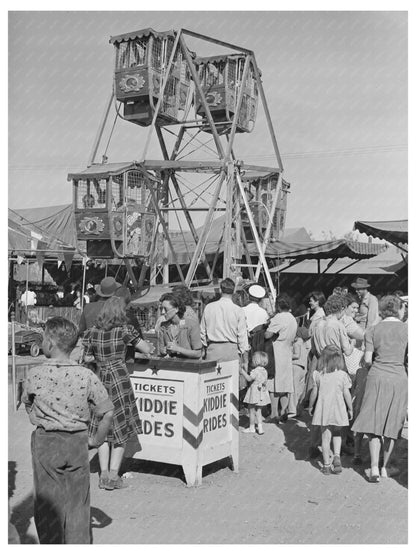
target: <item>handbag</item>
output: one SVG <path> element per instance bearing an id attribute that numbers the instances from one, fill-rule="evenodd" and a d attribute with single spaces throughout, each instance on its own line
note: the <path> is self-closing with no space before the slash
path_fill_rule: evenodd
<path id="1" fill-rule="evenodd" d="M 356 374 L 358 369 L 362 366 L 361 362 L 364 355 L 363 351 L 360 350 L 354 347 L 352 353 L 348 356 L 344 354 L 344 358 L 347 369 L 348 374 L 352 376 Z"/>

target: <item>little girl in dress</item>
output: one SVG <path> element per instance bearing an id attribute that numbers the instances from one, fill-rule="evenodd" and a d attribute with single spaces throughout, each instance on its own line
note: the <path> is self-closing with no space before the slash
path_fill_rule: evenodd
<path id="1" fill-rule="evenodd" d="M 352 416 L 352 401 L 350 392 L 351 380 L 346 370 L 344 358 L 341 351 L 336 347 L 331 345 L 324 348 L 318 361 L 317 369 L 313 374 L 314 385 L 309 402 L 309 413 L 313 414 L 312 425 L 320 426 L 322 434 L 322 446 L 323 462 L 322 473 L 326 475 L 333 473 L 338 474 L 342 472 L 340 455 L 342 435 L 342 429 L 348 426 Z M 331 439 L 333 444 L 334 455 L 331 466 Z"/>
<path id="2" fill-rule="evenodd" d="M 270 397 L 267 388 L 267 371 L 265 367 L 268 363 L 268 355 L 262 351 L 257 351 L 253 354 L 251 364 L 252 368 L 249 374 L 242 369 L 240 370 L 242 374 L 250 384 L 243 402 L 248 403 L 250 427 L 244 430 L 245 433 L 256 433 L 255 424 L 257 418 L 257 431 L 260 436 L 264 434 L 261 411 L 262 407 L 270 404 Z"/>

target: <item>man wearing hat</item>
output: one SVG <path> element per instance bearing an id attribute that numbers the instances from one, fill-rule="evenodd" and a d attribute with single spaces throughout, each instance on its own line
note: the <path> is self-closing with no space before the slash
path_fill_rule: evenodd
<path id="1" fill-rule="evenodd" d="M 112 297 L 117 290 L 121 287 L 120 283 L 116 282 L 115 278 L 110 276 L 111 277 L 105 277 L 96 288 L 97 300 L 86 304 L 81 315 L 79 326 L 79 333 L 81 334 L 93 326 L 96 319 L 104 304 L 108 298 Z"/>
<path id="2" fill-rule="evenodd" d="M 356 281 L 350 285 L 355 289 L 360 300 L 360 304 L 358 313 L 355 318 L 355 319 L 364 330 L 375 324 L 379 321 L 378 304 L 378 299 L 368 291 L 370 285 L 365 278 L 357 277 Z"/>
<path id="3" fill-rule="evenodd" d="M 261 286 L 256 284 L 252 284 L 248 289 L 249 299 L 249 304 L 243 308 L 246 317 L 248 332 L 251 333 L 257 326 L 262 326 L 268 322 L 269 318 L 266 310 L 259 306 L 260 300 L 264 298 L 266 294 L 265 289 Z"/>

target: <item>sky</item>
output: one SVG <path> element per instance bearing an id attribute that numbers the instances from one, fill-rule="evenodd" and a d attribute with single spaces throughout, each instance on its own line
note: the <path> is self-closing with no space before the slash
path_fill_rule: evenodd
<path id="1" fill-rule="evenodd" d="M 67 173 L 85 168 L 112 84 L 113 72 L 113 48 L 109 41 L 110 36 L 147 27 L 160 31 L 182 27 L 253 50 L 262 73 L 263 85 L 284 168 L 284 178 L 291 183 L 286 227 L 305 227 L 317 240 L 330 230 L 338 237 L 352 230 L 355 220 L 390 220 L 407 218 L 407 144 L 408 122 L 407 75 L 407 15 L 406 11 L 338 12 L 313 11 L 145 12 L 136 11 L 32 12 L 9 12 L 8 77 L 9 155 L 8 204 L 13 209 L 69 203 L 72 199 L 71 183 L 67 181 Z M 236 157 L 249 163 L 272 166 L 276 164 L 263 110 L 260 105 L 254 132 L 237 136 Z M 123 121 L 114 133 L 109 150 L 109 162 L 139 159 L 147 131 Z M 152 142 L 151 157 L 162 158 Z"/>

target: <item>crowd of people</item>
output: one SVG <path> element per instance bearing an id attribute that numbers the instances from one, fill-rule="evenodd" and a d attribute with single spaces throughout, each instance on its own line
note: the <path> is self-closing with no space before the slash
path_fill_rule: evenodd
<path id="1" fill-rule="evenodd" d="M 190 357 L 221 361 L 237 360 L 240 368 L 240 403 L 249 410 L 249 426 L 244 432 L 264 434 L 264 423 L 284 424 L 288 419 L 301 417 L 305 410 L 311 415 L 309 458 L 322 457 L 321 472 L 326 475 L 342 473 L 341 453 L 354 455 L 352 462 L 357 466 L 362 465 L 362 438 L 368 436 L 371 462 L 369 481 L 375 483 L 398 472 L 390 463 L 394 443 L 401 434 L 407 415 L 407 302 L 400 290 L 378 298 L 370 292 L 370 285 L 366 279 L 359 277 L 347 288 L 336 287 L 327 299 L 322 291 L 312 291 L 305 300 L 308 306 L 303 305 L 301 296 L 278 295 L 273 311 L 263 287 L 255 283 L 236 291 L 234 282 L 228 278 L 221 281 L 221 297 L 206 305 L 199 323 L 194 311 L 188 319 L 184 317 L 186 303 L 191 308 L 192 302 L 188 292 L 180 289 L 162 297 L 163 313 L 157 326 L 159 356 Z"/>
<path id="2" fill-rule="evenodd" d="M 378 299 L 369 292 L 370 284 L 360 277 L 350 285 L 354 292 L 337 288 L 326 298 L 322 291 L 313 291 L 304 300 L 280 293 L 273 308 L 263 287 L 255 283 L 237 290 L 233 280 L 226 278 L 220 284 L 220 296 L 206 304 L 200 316 L 194 309 L 192 293 L 183 285 L 160 297 L 160 316 L 155 326 L 157 347 L 144 339 L 130 302 L 130 291 L 111 277 L 105 277 L 95 289 L 96 300 L 83 307 L 79 328 L 64 318 L 54 317 L 46 321 L 42 348 L 48 359 L 43 365 L 30 369 L 25 383 L 23 399 L 31 421 L 36 428 L 31 439 L 35 490 L 35 520 L 41 543 L 88 543 L 89 479 L 88 446 L 97 448 L 100 468 L 99 488 L 111 491 L 126 487 L 120 471 L 128 438 L 141 435 L 141 423 L 126 363 L 129 349 L 155 356 L 235 362 L 238 368 L 241 410 L 248 411 L 249 425 L 243 432 L 264 435 L 264 424 L 284 425 L 291 418 L 306 418 L 310 431 L 309 458 L 322 457 L 321 471 L 325 475 L 342 473 L 342 455 L 353 449 L 353 465 L 362 465 L 362 439 L 368 436 L 371 462 L 369 481 L 375 483 L 396 472 L 390 463 L 395 441 L 399 438 L 407 416 L 407 307 L 398 291 Z M 70 356 L 80 335 L 82 339 L 82 360 L 74 361 Z"/>

